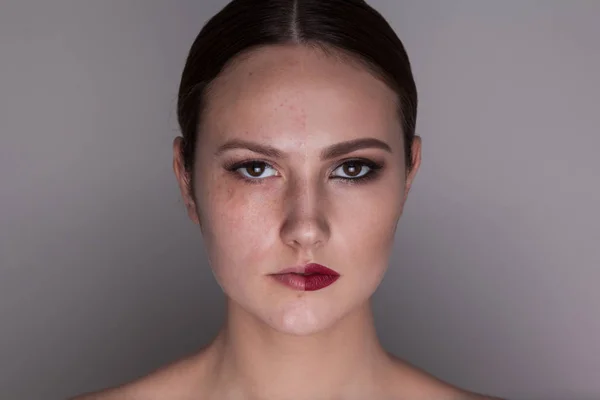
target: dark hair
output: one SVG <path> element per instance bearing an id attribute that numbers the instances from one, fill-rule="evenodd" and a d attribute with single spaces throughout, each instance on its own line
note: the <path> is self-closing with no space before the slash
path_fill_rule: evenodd
<path id="1" fill-rule="evenodd" d="M 183 154 L 185 169 L 193 175 L 196 142 L 202 114 L 207 102 L 207 93 L 211 83 L 225 67 L 229 65 L 237 56 L 259 47 L 271 45 L 300 44 L 320 48 L 328 53 L 349 56 L 356 61 L 360 62 L 398 94 L 399 113 L 402 123 L 407 171 L 411 169 L 411 147 L 415 132 L 417 108 L 417 93 L 409 60 L 402 43 L 386 20 L 363 0 L 233 0 L 206 23 L 192 45 L 183 71 L 179 90 L 177 111 L 179 124 L 184 139 Z"/>

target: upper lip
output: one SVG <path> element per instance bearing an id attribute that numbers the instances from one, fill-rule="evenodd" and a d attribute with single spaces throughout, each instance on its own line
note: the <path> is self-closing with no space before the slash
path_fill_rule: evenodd
<path id="1" fill-rule="evenodd" d="M 297 273 L 300 274 L 319 274 L 326 275 L 339 276 L 339 274 L 335 271 L 320 264 L 314 263 L 310 263 L 303 265 L 293 266 L 282 270 L 276 273 L 277 274 Z"/>

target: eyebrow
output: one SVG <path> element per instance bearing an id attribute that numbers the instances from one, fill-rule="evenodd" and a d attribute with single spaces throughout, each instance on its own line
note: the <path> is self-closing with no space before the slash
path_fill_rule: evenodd
<path id="1" fill-rule="evenodd" d="M 386 151 L 392 153 L 391 147 L 387 143 L 375 138 L 361 138 L 335 144 L 323 149 L 320 155 L 321 159 L 325 160 L 335 158 L 352 152 L 357 150 L 369 148 L 378 148 Z M 272 146 L 250 141 L 239 139 L 233 139 L 220 146 L 214 155 L 219 155 L 229 150 L 236 149 L 245 149 L 273 158 L 286 158 L 286 154 Z"/>

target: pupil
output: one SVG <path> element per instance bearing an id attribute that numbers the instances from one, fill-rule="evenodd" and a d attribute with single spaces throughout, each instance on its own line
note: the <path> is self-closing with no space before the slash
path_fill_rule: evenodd
<path id="1" fill-rule="evenodd" d="M 249 169 L 249 171 L 250 175 L 255 176 L 260 176 L 264 170 L 264 166 L 262 164 L 258 163 L 253 163 Z"/>
<path id="2" fill-rule="evenodd" d="M 344 171 L 347 175 L 354 176 L 358 175 L 360 168 L 355 164 L 346 164 L 344 167 Z"/>

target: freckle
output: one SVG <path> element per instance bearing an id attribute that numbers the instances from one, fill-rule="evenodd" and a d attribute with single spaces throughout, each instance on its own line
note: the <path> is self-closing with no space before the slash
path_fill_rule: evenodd
<path id="1" fill-rule="evenodd" d="M 300 112 L 300 114 L 298 117 L 298 122 L 302 129 L 306 128 L 306 119 L 307 117 L 305 112 Z"/>

